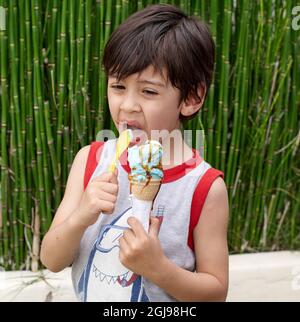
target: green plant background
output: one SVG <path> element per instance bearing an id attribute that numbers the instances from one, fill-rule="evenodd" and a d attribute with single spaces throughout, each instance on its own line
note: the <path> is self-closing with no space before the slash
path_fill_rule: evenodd
<path id="1" fill-rule="evenodd" d="M 40 240 L 49 226 L 63 195 L 68 174 L 74 157 L 80 148 L 94 141 L 99 130 L 106 128 L 115 129 L 111 123 L 106 100 L 106 84 L 105 75 L 100 63 L 104 46 L 110 34 L 128 15 L 152 3 L 171 3 L 181 7 L 186 13 L 201 17 L 210 25 L 217 46 L 215 79 L 204 107 L 197 118 L 184 125 L 186 129 L 205 129 L 205 159 L 213 166 L 224 171 L 230 202 L 229 246 L 231 252 L 248 252 L 298 248 L 300 244 L 300 178 L 299 145 L 300 141 L 299 122 L 300 80 L 300 32 L 292 29 L 292 8 L 297 5 L 297 1 L 257 0 L 168 1 L 82 0 L 0 0 L 0 6 L 5 8 L 5 29 L 0 30 L 1 116 L 1 141 L 0 152 L 1 160 L 0 263 L 5 269 L 37 269 Z"/>

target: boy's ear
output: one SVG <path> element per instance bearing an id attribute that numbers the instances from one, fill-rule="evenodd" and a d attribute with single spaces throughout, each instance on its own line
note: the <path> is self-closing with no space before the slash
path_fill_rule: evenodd
<path id="1" fill-rule="evenodd" d="M 199 97 L 197 97 L 194 95 L 190 95 L 187 100 L 182 102 L 181 105 L 181 115 L 184 116 L 189 116 L 194 114 L 202 107 L 204 100 L 205 95 L 206 93 L 206 89 L 205 85 L 201 84 L 198 88 L 197 93 Z"/>

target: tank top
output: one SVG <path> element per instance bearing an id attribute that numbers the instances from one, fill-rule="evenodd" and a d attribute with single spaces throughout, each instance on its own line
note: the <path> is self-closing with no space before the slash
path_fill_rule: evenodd
<path id="1" fill-rule="evenodd" d="M 127 150 L 122 155 L 117 166 L 119 187 L 118 196 L 113 214 L 107 215 L 101 214 L 95 224 L 88 227 L 82 237 L 81 242 L 72 266 L 72 280 L 75 292 L 79 301 L 130 301 L 134 302 L 143 301 L 156 301 L 169 302 L 177 300 L 149 280 L 131 272 L 119 263 L 119 257 L 118 239 L 124 229 L 128 228 L 127 220 L 132 214 L 131 210 L 130 187 L 128 176 L 130 169 L 127 159 Z M 193 157 L 180 165 L 164 171 L 164 177 L 159 191 L 153 203 L 152 215 L 163 217 L 158 237 L 165 255 L 178 266 L 191 272 L 195 271 L 195 259 L 193 239 L 193 231 L 197 224 L 207 195 L 214 180 L 220 176 L 224 179 L 224 174 L 203 160 L 197 151 L 193 149 Z M 86 165 L 83 184 L 85 189 L 90 181 L 95 177 L 106 171 L 114 155 L 117 139 L 104 142 L 92 141 Z"/>

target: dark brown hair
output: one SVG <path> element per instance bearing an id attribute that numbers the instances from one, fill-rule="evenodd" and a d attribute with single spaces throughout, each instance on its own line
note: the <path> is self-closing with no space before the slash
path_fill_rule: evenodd
<path id="1" fill-rule="evenodd" d="M 141 72 L 150 65 L 162 74 L 162 68 L 166 68 L 168 79 L 172 85 L 180 90 L 181 94 L 180 102 L 187 99 L 191 94 L 198 98 L 197 91 L 199 85 L 203 84 L 206 88 L 206 94 L 212 81 L 214 65 L 215 46 L 207 24 L 194 17 L 189 17 L 174 5 L 160 5 L 151 5 L 142 10 L 135 13 L 122 23 L 112 34 L 105 47 L 103 59 L 103 64 L 105 69 L 106 75 L 116 75 L 118 80 L 126 78 L 132 74 Z M 196 113 L 187 119 L 191 119 Z M 181 116 L 181 119 L 186 119 Z"/>

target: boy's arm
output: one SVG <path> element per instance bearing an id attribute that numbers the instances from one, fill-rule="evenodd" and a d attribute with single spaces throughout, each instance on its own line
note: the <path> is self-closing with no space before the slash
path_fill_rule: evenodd
<path id="1" fill-rule="evenodd" d="M 117 168 L 113 174 L 105 172 L 94 178 L 87 186 L 85 190 L 83 188 L 84 174 L 90 146 L 86 146 L 79 151 L 75 158 L 70 171 L 64 196 L 49 230 L 43 240 L 41 250 L 41 261 L 50 270 L 56 272 L 61 270 L 68 266 L 73 262 L 78 249 L 83 234 L 88 227 L 96 222 L 101 213 L 109 214 L 113 213 L 118 193 L 118 173 Z"/>
<path id="2" fill-rule="evenodd" d="M 90 148 L 90 144 L 80 149 L 74 159 L 68 178 L 65 191 L 64 196 L 57 210 L 52 223 L 42 242 L 41 249 L 41 260 L 44 265 L 52 271 L 57 272 L 68 266 L 72 263 L 80 242 L 82 236 L 86 228 L 75 223 L 73 219 L 76 216 L 71 216 L 76 212 L 83 192 L 83 185 L 85 168 Z"/>
<path id="3" fill-rule="evenodd" d="M 152 281 L 162 288 L 168 293 L 177 299 L 183 301 L 222 301 L 226 300 L 228 285 L 228 256 L 227 233 L 229 211 L 227 191 L 226 186 L 222 178 L 217 178 L 212 185 L 205 201 L 199 221 L 194 231 L 194 239 L 196 263 L 196 273 L 192 273 L 177 266 L 169 260 L 165 258 L 165 263 L 161 271 L 161 275 L 157 277 Z"/>
<path id="4" fill-rule="evenodd" d="M 165 267 L 162 271 L 162 275 L 157 281 L 158 285 L 164 289 L 171 295 L 181 301 L 226 301 L 228 286 L 228 254 L 227 237 L 228 215 L 229 215 L 227 191 L 225 184 L 222 178 L 217 178 L 212 185 L 205 201 L 199 221 L 194 231 L 194 239 L 196 262 L 196 273 L 192 273 L 177 266 L 169 260 L 166 261 Z"/>
<path id="5" fill-rule="evenodd" d="M 196 263 L 196 272 L 191 272 L 179 267 L 170 260 L 163 254 L 158 237 L 159 228 L 160 224 L 158 219 L 152 217 L 149 231 L 149 235 L 144 231 L 141 224 L 133 218 L 129 218 L 128 222 L 132 229 L 124 232 L 123 237 L 120 238 L 120 260 L 127 267 L 138 274 L 143 276 L 164 290 L 179 301 L 225 301 L 228 287 L 228 257 L 227 236 L 228 216 L 229 212 L 228 207 L 228 203 L 227 190 L 223 179 L 217 178 L 213 183 L 206 198 L 199 221 L 194 231 L 194 239 Z"/>

